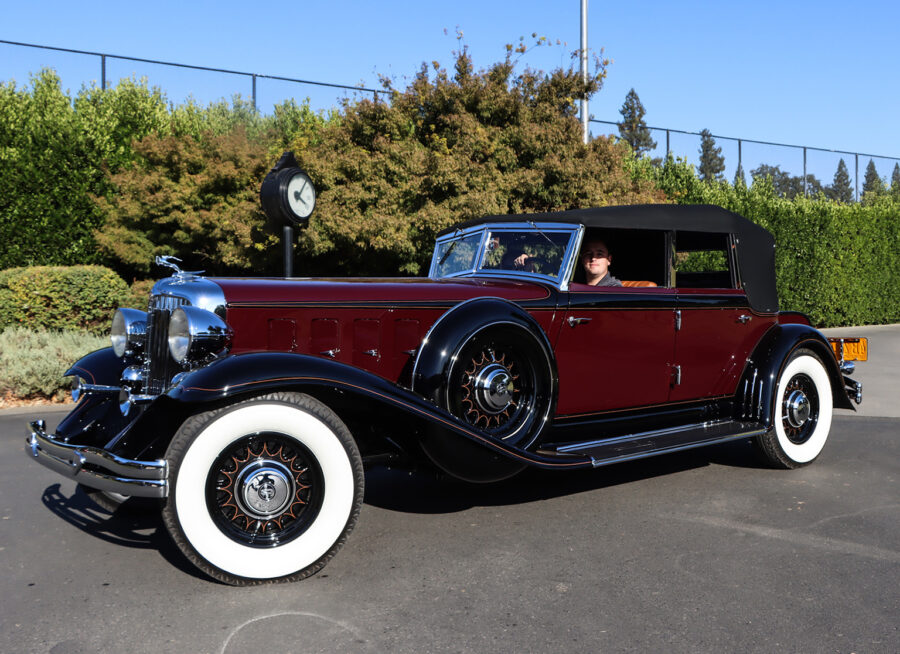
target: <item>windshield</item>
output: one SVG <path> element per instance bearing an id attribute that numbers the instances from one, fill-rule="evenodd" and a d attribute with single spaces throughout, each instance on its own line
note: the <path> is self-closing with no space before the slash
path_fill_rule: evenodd
<path id="1" fill-rule="evenodd" d="M 483 233 L 479 231 L 459 238 L 439 243 L 437 247 L 436 256 L 437 263 L 434 275 L 438 277 L 443 277 L 466 271 L 470 271 L 474 269 L 477 256 Z"/>
<path id="2" fill-rule="evenodd" d="M 567 257 L 574 245 L 577 232 L 577 227 L 544 226 L 515 224 L 517 225 L 491 225 L 475 230 L 443 237 L 437 244 L 432 261 L 431 276 L 436 278 L 483 273 L 496 275 L 527 274 L 546 277 L 556 281 L 562 280 L 571 256 Z"/>
<path id="3" fill-rule="evenodd" d="M 521 231 L 498 230 L 489 232 L 486 244 L 486 252 L 479 269 L 486 271 L 521 271 L 535 273 L 555 278 L 559 278 L 564 257 L 572 232 L 541 232 L 537 230 Z"/>

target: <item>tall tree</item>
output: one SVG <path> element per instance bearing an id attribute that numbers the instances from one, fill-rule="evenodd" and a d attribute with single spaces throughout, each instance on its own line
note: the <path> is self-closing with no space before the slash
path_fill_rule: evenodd
<path id="1" fill-rule="evenodd" d="M 890 190 L 892 195 L 897 198 L 900 198 L 900 163 L 896 163 L 892 173 Z"/>
<path id="2" fill-rule="evenodd" d="M 629 92 L 621 109 L 622 120 L 618 125 L 621 138 L 630 144 L 635 154 L 640 155 L 656 148 L 656 143 L 651 137 L 651 133 L 644 120 L 646 111 L 633 87 Z"/>
<path id="3" fill-rule="evenodd" d="M 853 189 L 851 185 L 849 173 L 843 158 L 841 158 L 833 178 L 833 184 L 826 189 L 826 195 L 833 200 L 840 202 L 847 203 L 851 202 L 853 198 Z"/>
<path id="4" fill-rule="evenodd" d="M 699 168 L 700 178 L 704 181 L 721 181 L 723 177 L 722 173 L 725 168 L 724 157 L 721 153 L 721 147 L 716 147 L 714 139 L 708 129 L 703 129 L 701 132 L 700 163 Z"/>
<path id="5" fill-rule="evenodd" d="M 741 163 L 739 163 L 734 177 L 733 184 L 736 187 L 741 187 L 746 188 L 747 186 L 746 177 Z"/>
<path id="6" fill-rule="evenodd" d="M 766 164 L 762 164 L 751 171 L 751 176 L 754 184 L 760 183 L 764 183 L 768 180 L 772 185 L 776 193 L 781 196 L 787 196 L 791 190 L 790 174 L 781 170 L 779 166 L 771 166 Z"/>
<path id="7" fill-rule="evenodd" d="M 865 170 L 863 189 L 863 195 L 877 196 L 884 194 L 886 190 L 884 181 L 878 174 L 874 161 L 871 158 Z"/>
<path id="8" fill-rule="evenodd" d="M 804 180 L 802 176 L 792 176 L 787 172 L 781 170 L 779 166 L 770 166 L 762 163 L 760 166 L 750 172 L 754 183 L 764 183 L 769 180 L 777 195 L 790 199 L 804 195 Z M 807 174 L 806 179 L 806 192 L 810 197 L 824 191 L 822 184 L 813 174 Z"/>

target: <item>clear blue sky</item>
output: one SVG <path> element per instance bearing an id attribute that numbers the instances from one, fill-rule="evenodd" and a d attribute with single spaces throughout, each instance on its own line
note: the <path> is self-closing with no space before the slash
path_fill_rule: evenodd
<path id="1" fill-rule="evenodd" d="M 707 127 L 713 134 L 900 157 L 900 81 L 898 77 L 900 4 L 897 0 L 860 1 L 854 4 L 831 1 L 685 2 L 589 1 L 589 46 L 612 59 L 604 87 L 590 103 L 593 118 L 615 121 L 628 89 L 635 88 L 647 110 L 647 124 L 695 132 Z M 580 46 L 579 0 L 414 2 L 396 0 L 271 3 L 163 1 L 152 3 L 82 1 L 3 2 L 0 39 L 354 85 L 377 86 L 378 75 L 393 76 L 401 87 L 424 60 L 450 64 L 458 26 L 478 69 L 504 57 L 504 46 L 534 32 L 566 45 L 533 49 L 518 64 L 546 70 L 570 64 L 570 52 Z M 106 78 L 113 80 L 134 74 L 162 87 L 171 101 L 181 102 L 190 94 L 204 103 L 237 93 L 250 96 L 250 82 L 244 78 L 109 60 Z M 101 76 L 98 58 L 0 45 L 0 80 L 28 83 L 29 73 L 46 66 L 54 67 L 72 92 Z M 314 107 L 331 107 L 337 96 L 336 91 L 260 80 L 257 99 L 263 112 L 286 96 L 310 97 Z M 743 164 L 747 172 L 761 162 L 779 164 L 794 175 L 802 172 L 801 152 L 743 144 Z M 830 184 L 840 155 L 809 152 L 808 170 Z M 672 135 L 672 151 L 696 162 L 699 138 Z M 737 145 L 721 139 L 730 179 L 737 161 Z M 881 177 L 889 177 L 895 161 L 875 160 Z M 616 128 L 594 124 L 593 133 L 608 133 Z M 654 133 L 661 149 L 665 148 L 665 133 Z M 860 176 L 868 161 L 860 159 Z M 853 158 L 846 158 L 853 176 Z"/>

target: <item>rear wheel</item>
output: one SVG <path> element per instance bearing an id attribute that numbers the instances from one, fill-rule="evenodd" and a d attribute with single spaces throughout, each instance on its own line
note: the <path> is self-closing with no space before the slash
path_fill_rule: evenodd
<path id="1" fill-rule="evenodd" d="M 828 374 L 819 358 L 810 350 L 801 349 L 794 354 L 785 366 L 779 378 L 775 396 L 774 427 L 758 439 L 761 449 L 771 463 L 779 467 L 795 468 L 807 465 L 817 458 L 824 447 L 830 430 L 833 406 L 831 386 Z"/>
<path id="2" fill-rule="evenodd" d="M 361 457 L 347 427 L 329 408 L 311 397 L 297 393 L 275 393 L 195 416 L 184 423 L 168 448 L 170 489 L 162 517 L 171 535 L 187 558 L 210 576 L 230 584 L 243 585 L 302 579 L 320 570 L 340 548 L 356 522 L 362 501 L 364 480 Z"/>

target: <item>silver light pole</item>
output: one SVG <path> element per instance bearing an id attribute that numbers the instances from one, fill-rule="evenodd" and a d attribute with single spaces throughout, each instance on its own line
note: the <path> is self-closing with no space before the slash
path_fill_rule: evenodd
<path id="1" fill-rule="evenodd" d="M 587 8 L 588 0 L 581 0 L 581 48 L 580 52 L 581 68 L 581 73 L 583 81 L 586 85 L 588 80 L 587 33 Z M 583 143 L 587 145 L 589 137 L 589 118 L 588 99 L 586 93 L 581 100 L 581 119 L 583 131 Z"/>

